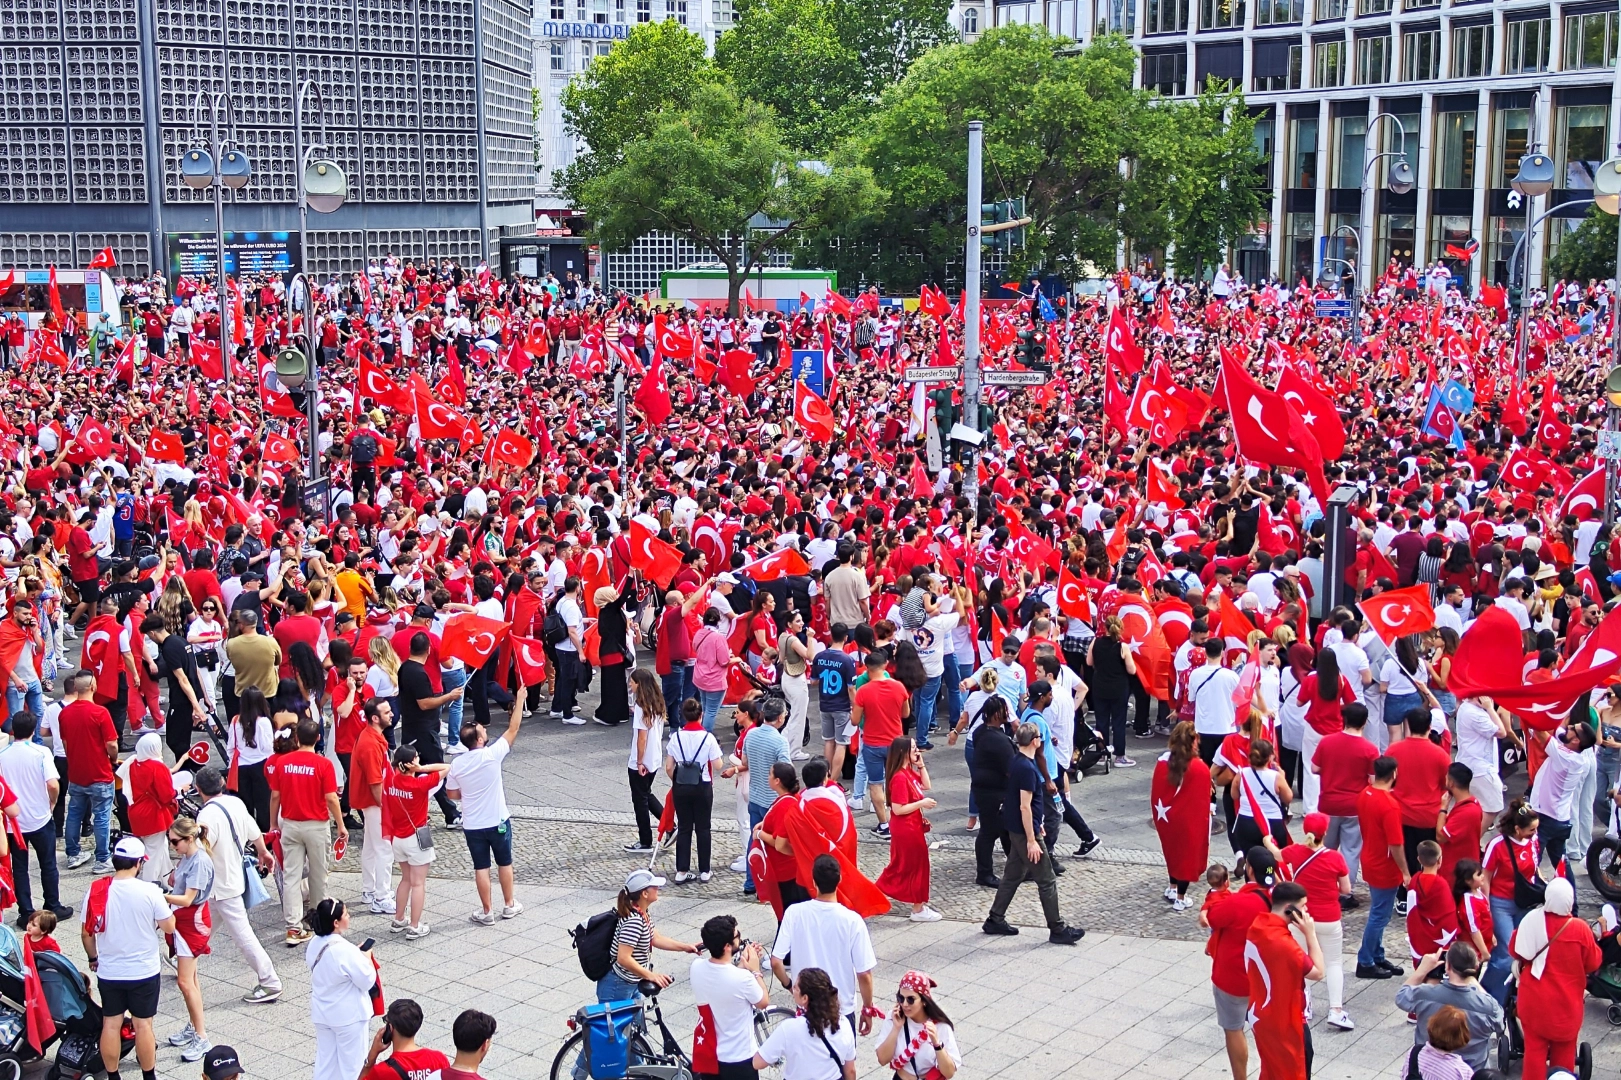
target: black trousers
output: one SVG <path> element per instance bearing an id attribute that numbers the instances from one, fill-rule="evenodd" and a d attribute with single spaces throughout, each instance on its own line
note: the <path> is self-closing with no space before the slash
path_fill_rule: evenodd
<path id="1" fill-rule="evenodd" d="M 252 815 L 262 831 L 268 831 L 270 827 L 270 816 L 269 812 L 270 792 L 265 774 L 265 762 L 259 762 L 250 765 L 246 764 L 238 766 L 238 788 L 236 792 Z"/>
<path id="2" fill-rule="evenodd" d="M 713 803 L 713 783 L 675 785 L 672 789 L 670 797 L 674 802 L 677 822 L 676 847 L 676 865 L 679 872 L 688 872 L 691 868 L 691 848 L 695 831 L 699 873 L 710 871 L 712 842 L 711 823 Z"/>
<path id="3" fill-rule="evenodd" d="M 1070 786 L 1067 773 L 1061 771 L 1058 779 L 1059 793 L 1055 796 L 1047 796 L 1049 802 L 1044 831 L 1048 846 L 1056 850 L 1062 825 L 1068 825 L 1084 843 L 1093 839 L 1093 832 L 1069 799 Z M 1056 811 L 1052 804 L 1055 800 L 1058 804 Z"/>
<path id="4" fill-rule="evenodd" d="M 975 786 L 970 789 L 980 813 L 980 828 L 975 840 L 976 874 L 981 877 L 994 876 L 993 850 L 999 841 L 1005 856 L 1008 846 L 1007 834 L 1002 827 L 1002 807 L 1005 796 L 1005 789 L 987 789 Z"/>
<path id="5" fill-rule="evenodd" d="M 1404 851 L 1410 872 L 1417 873 L 1419 866 L 1417 851 L 1418 845 L 1425 841 L 1436 841 L 1437 831 L 1433 826 L 1428 828 L 1409 826 L 1404 823 L 1402 827 Z M 1549 846 L 1544 844 L 1544 851 Z"/>
<path id="6" fill-rule="evenodd" d="M 551 711 L 567 717 L 575 711 L 580 680 L 580 658 L 577 652 L 570 650 L 558 650 L 555 652 L 557 673 L 555 694 L 553 698 Z"/>
<path id="7" fill-rule="evenodd" d="M 337 752 L 336 757 L 343 770 L 343 774 L 346 781 L 339 793 L 340 797 L 340 806 L 342 813 L 346 816 L 350 813 L 349 792 L 349 785 L 347 781 L 351 773 L 352 753 Z"/>
<path id="8" fill-rule="evenodd" d="M 165 742 L 177 761 L 185 756 L 192 746 L 193 720 L 189 705 L 182 695 L 179 707 L 171 706 L 165 717 Z"/>
<path id="9" fill-rule="evenodd" d="M 711 1074 L 707 1073 L 697 1074 L 705 1080 L 758 1080 L 759 1073 L 754 1068 L 751 1060 L 732 1062 L 717 1062 L 717 1071 Z"/>
<path id="10" fill-rule="evenodd" d="M 652 847 L 652 820 L 662 815 L 663 808 L 659 799 L 654 795 L 652 790 L 657 774 L 651 772 L 644 776 L 637 769 L 627 769 L 632 802 L 637 824 L 640 844 L 645 847 Z"/>
<path id="11" fill-rule="evenodd" d="M 239 715 L 240 709 L 240 699 L 237 693 L 234 674 L 223 674 L 219 681 L 224 709 L 222 717 L 227 724 Z"/>
<path id="12" fill-rule="evenodd" d="M 444 757 L 438 739 L 437 732 L 424 732 L 402 733 L 402 737 L 417 749 L 420 763 L 426 765 L 443 763 Z M 459 818 L 459 811 L 455 804 L 447 797 L 443 785 L 435 794 L 435 799 L 441 809 L 447 823 L 455 821 Z"/>
<path id="13" fill-rule="evenodd" d="M 64 835 L 65 814 L 68 801 L 65 783 L 60 792 L 52 812 L 52 819 L 56 835 L 60 837 Z M 67 760 L 65 756 L 55 758 L 54 762 L 59 777 L 65 778 L 67 774 Z"/>
<path id="14" fill-rule="evenodd" d="M 53 823 L 49 821 L 38 829 L 23 835 L 24 845 L 13 845 L 11 852 L 19 917 L 23 922 L 36 909 L 32 901 L 29 874 L 29 849 L 32 848 L 39 862 L 44 908 L 60 907 L 59 884 L 59 871 L 56 850 L 57 831 Z M 67 800 L 64 796 L 57 801 L 65 805 Z"/>

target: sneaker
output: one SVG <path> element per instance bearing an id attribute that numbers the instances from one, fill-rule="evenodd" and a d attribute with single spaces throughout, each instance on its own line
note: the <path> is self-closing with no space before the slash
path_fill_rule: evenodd
<path id="1" fill-rule="evenodd" d="M 1408 913 L 1408 904 L 1406 899 L 1399 899 L 1394 906 L 1394 914 L 1398 917 L 1405 918 Z"/>
<path id="2" fill-rule="evenodd" d="M 110 860 L 103 862 L 95 862 L 92 866 L 91 871 L 94 876 L 100 876 L 109 875 L 114 872 L 114 867 L 111 861 Z"/>
<path id="3" fill-rule="evenodd" d="M 347 829 L 357 831 L 364 831 L 364 820 L 352 812 L 344 816 L 344 824 Z"/>
<path id="4" fill-rule="evenodd" d="M 72 918 L 74 914 L 74 907 L 59 904 L 48 909 L 58 918 L 59 922 L 66 921 Z"/>
<path id="5" fill-rule="evenodd" d="M 405 932 L 405 938 L 408 940 L 415 940 L 427 936 L 430 932 L 431 927 L 428 922 L 424 921 L 418 925 L 408 928 Z"/>
<path id="6" fill-rule="evenodd" d="M 678 871 L 674 876 L 674 883 L 678 885 L 687 883 L 694 880 L 695 875 L 689 872 Z"/>
<path id="7" fill-rule="evenodd" d="M 1163 898 L 1168 902 L 1175 902 L 1179 897 L 1175 886 L 1167 886 L 1163 894 Z"/>
<path id="8" fill-rule="evenodd" d="M 1416 1025 L 1417 1017 L 1415 1012 L 1410 1012 L 1406 1014 L 1406 1022 L 1411 1025 Z"/>
<path id="9" fill-rule="evenodd" d="M 66 868 L 70 870 L 75 870 L 89 863 L 93 858 L 93 853 L 81 852 L 80 854 L 69 857 L 66 863 Z"/>
<path id="10" fill-rule="evenodd" d="M 1326 1022 L 1330 1026 L 1342 1030 L 1349 1031 L 1354 1030 L 1355 1024 L 1344 1009 L 1330 1009 Z"/>
<path id="11" fill-rule="evenodd" d="M 469 921 L 474 924 L 486 926 L 494 925 L 496 918 L 492 912 L 488 911 L 478 911 L 469 915 Z"/>
<path id="12" fill-rule="evenodd" d="M 890 836 L 890 826 L 886 821 L 873 827 L 870 831 L 875 836 L 887 840 Z"/>
<path id="13" fill-rule="evenodd" d="M 848 806 L 852 813 L 864 813 L 866 810 L 866 804 L 864 799 L 859 797 L 851 797 L 846 800 Z"/>
<path id="14" fill-rule="evenodd" d="M 280 997 L 283 991 L 279 988 L 271 988 L 260 984 L 241 998 L 242 1003 L 253 1004 L 268 1004 L 276 1002 Z"/>
<path id="15" fill-rule="evenodd" d="M 1077 848 L 1074 855 L 1078 858 L 1084 857 L 1091 853 L 1101 842 L 1101 838 L 1095 835 L 1093 837 L 1081 843 Z M 1174 893 L 1174 889 L 1167 890 Z"/>
<path id="16" fill-rule="evenodd" d="M 997 936 L 1015 936 L 1019 934 L 1020 930 L 1004 920 L 991 916 L 986 919 L 982 925 L 982 932 L 988 935 Z"/>
<path id="17" fill-rule="evenodd" d="M 204 1038 L 194 1036 L 190 1043 L 181 1049 L 180 1056 L 184 1062 L 195 1062 L 201 1060 L 214 1046 Z"/>
<path id="18" fill-rule="evenodd" d="M 173 1047 L 183 1047 L 195 1040 L 195 1031 L 191 1023 L 187 1022 L 181 1030 L 168 1038 L 168 1044 Z"/>
<path id="19" fill-rule="evenodd" d="M 745 873 L 747 870 L 747 861 L 746 857 L 740 856 L 729 865 L 729 870 L 734 873 Z"/>
<path id="20" fill-rule="evenodd" d="M 927 906 L 909 915 L 910 921 L 918 923 L 931 923 L 940 921 L 944 918 L 939 912 Z"/>
<path id="21" fill-rule="evenodd" d="M 1183 898 L 1179 897 L 1172 902 L 1172 911 L 1179 913 L 1187 911 L 1191 906 L 1190 902 Z"/>
<path id="22" fill-rule="evenodd" d="M 980 825 L 977 820 L 969 823 L 965 826 L 965 832 L 972 834 L 979 832 Z"/>
<path id="23" fill-rule="evenodd" d="M 1133 731 L 1132 737 L 1136 739 L 1151 739 L 1156 737 L 1156 732 L 1152 729 L 1141 731 Z"/>
<path id="24" fill-rule="evenodd" d="M 559 711 L 548 711 L 548 718 L 554 720 L 563 720 L 563 714 Z"/>
<path id="25" fill-rule="evenodd" d="M 1136 766 L 1136 762 L 1131 758 L 1118 756 L 1113 759 L 1114 768 L 1130 768 Z"/>
<path id="26" fill-rule="evenodd" d="M 712 877 L 712 873 L 708 871 L 699 872 L 698 879 L 699 883 L 708 883 Z"/>
<path id="27" fill-rule="evenodd" d="M 649 854 L 655 849 L 650 845 L 636 841 L 623 846 L 622 849 L 625 853 L 636 854 Z"/>
<path id="28" fill-rule="evenodd" d="M 1048 943 L 1074 946 L 1085 936 L 1086 931 L 1080 927 L 1067 926 L 1050 931 Z"/>
<path id="29" fill-rule="evenodd" d="M 1386 971 L 1393 977 L 1400 977 L 1405 978 L 1406 970 L 1400 966 L 1393 963 L 1386 959 L 1382 959 L 1377 962 L 1376 966 Z"/>
<path id="30" fill-rule="evenodd" d="M 455 817 L 447 819 L 445 823 L 446 828 L 453 830 L 461 831 L 463 828 L 461 816 L 459 815 Z"/>
<path id="31" fill-rule="evenodd" d="M 390 921 L 389 930 L 390 933 L 400 933 L 408 929 L 410 924 L 408 918 L 396 918 Z"/>
<path id="32" fill-rule="evenodd" d="M 1360 979 L 1379 980 L 1392 978 L 1392 973 L 1376 965 L 1358 965 L 1355 972 L 1356 977 Z"/>
<path id="33" fill-rule="evenodd" d="M 791 761 L 800 762 L 809 760 L 810 755 L 802 750 L 794 750 L 791 755 Z"/>
<path id="34" fill-rule="evenodd" d="M 609 721 L 603 719 L 599 716 L 595 716 L 592 721 L 601 726 L 616 726 Z"/>
<path id="35" fill-rule="evenodd" d="M 516 917 L 524 911 L 524 907 L 522 903 L 515 900 L 512 904 L 503 906 L 500 914 L 502 919 L 511 919 Z"/>
<path id="36" fill-rule="evenodd" d="M 290 948 L 305 944 L 313 936 L 311 930 L 301 927 L 286 930 L 284 942 L 285 946 Z"/>
<path id="37" fill-rule="evenodd" d="M 1360 900 L 1353 894 L 1351 895 L 1344 895 L 1339 897 L 1339 903 L 1342 909 L 1354 910 L 1360 907 Z"/>
<path id="38" fill-rule="evenodd" d="M 379 915 L 392 915 L 396 914 L 396 902 L 392 899 L 385 898 L 373 900 L 369 905 L 369 909 L 372 914 Z"/>
<path id="39" fill-rule="evenodd" d="M 560 718 L 563 724 L 571 726 L 583 726 L 587 723 L 586 719 L 577 715 L 570 715 Z"/>

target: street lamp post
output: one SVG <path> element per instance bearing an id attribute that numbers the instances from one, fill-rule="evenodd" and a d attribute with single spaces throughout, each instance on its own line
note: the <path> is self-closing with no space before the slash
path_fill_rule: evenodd
<path id="1" fill-rule="evenodd" d="M 967 199 L 965 265 L 965 287 L 963 303 L 964 333 L 964 369 L 963 410 L 965 426 L 977 432 L 980 426 L 980 343 L 982 180 L 983 124 L 980 120 L 968 123 L 967 163 Z M 974 443 L 963 482 L 963 492 L 971 507 L 970 541 L 978 525 L 979 499 L 978 464 L 980 460 L 979 443 Z"/>
<path id="2" fill-rule="evenodd" d="M 1526 226 L 1511 258 L 1509 268 L 1511 283 L 1517 279 L 1519 286 L 1518 320 L 1515 344 L 1516 375 L 1523 380 L 1525 363 L 1529 277 L 1530 239 L 1537 224 L 1555 211 L 1592 201 L 1588 199 L 1574 200 L 1553 208 L 1533 221 L 1533 209 L 1536 198 L 1546 195 L 1553 190 L 1555 180 L 1553 162 L 1547 155 L 1536 150 L 1534 142 L 1528 144 L 1528 153 L 1521 158 L 1518 171 L 1511 181 L 1511 189 L 1526 200 Z M 1522 264 L 1520 255 L 1524 251 Z"/>
<path id="3" fill-rule="evenodd" d="M 1360 344 L 1362 340 L 1360 322 L 1360 299 L 1361 293 L 1356 266 L 1345 258 L 1331 258 L 1324 261 L 1340 264 L 1346 268 L 1350 281 L 1350 298 L 1352 305 L 1351 329 L 1353 344 Z M 1332 230 L 1331 237 L 1337 237 L 1343 234 L 1348 235 L 1357 246 L 1357 259 L 1361 257 L 1361 239 L 1356 229 L 1347 225 L 1341 225 Z M 1342 289 L 1344 277 L 1342 275 Z"/>
<path id="4" fill-rule="evenodd" d="M 1405 147 L 1405 127 L 1396 115 L 1382 111 L 1369 120 L 1369 134 L 1375 131 L 1378 120 L 1389 119 L 1397 126 L 1400 150 L 1378 152 L 1366 158 L 1360 185 L 1364 207 L 1360 227 L 1365 235 L 1358 238 L 1358 263 L 1368 254 L 1367 272 L 1368 288 L 1372 286 L 1374 269 L 1371 261 L 1370 246 L 1364 241 L 1372 236 L 1366 232 L 1371 228 L 1374 206 L 1371 189 L 1368 182 L 1373 166 L 1383 158 L 1395 158 L 1386 175 L 1386 185 L 1393 194 L 1405 194 L 1413 189 L 1415 182 L 1413 171 L 1406 158 Z M 1358 291 L 1364 288 L 1359 280 Z"/>
<path id="5" fill-rule="evenodd" d="M 216 297 L 220 314 L 220 341 L 227 399 L 231 400 L 234 363 L 231 322 L 232 312 L 227 293 L 226 274 L 225 231 L 223 227 L 223 193 L 225 189 L 238 190 L 246 186 L 253 174 L 251 160 L 239 149 L 226 147 L 226 142 L 235 142 L 234 110 L 229 94 L 199 92 L 193 102 L 193 126 L 200 132 L 204 108 L 207 113 L 208 137 L 206 146 L 194 145 L 181 154 L 180 173 L 182 181 L 193 190 L 213 188 L 216 234 Z M 222 141 L 220 130 L 220 115 L 223 108 L 226 122 L 226 134 Z"/>

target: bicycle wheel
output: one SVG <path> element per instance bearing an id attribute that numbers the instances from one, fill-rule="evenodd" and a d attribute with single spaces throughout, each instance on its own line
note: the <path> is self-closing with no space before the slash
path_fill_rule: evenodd
<path id="1" fill-rule="evenodd" d="M 783 1020 L 794 1018 L 797 1014 L 795 1010 L 780 1006 L 771 1006 L 764 1010 L 756 1012 L 754 1019 L 754 1036 L 757 1044 L 763 1044 L 766 1039 Z M 771 1065 L 766 1068 L 758 1071 L 762 1080 L 780 1080 L 782 1075 L 781 1066 Z"/>
<path id="2" fill-rule="evenodd" d="M 575 1030 L 564 1042 L 553 1062 L 550 1072 L 550 1080 L 575 1080 L 576 1066 L 581 1076 L 586 1075 L 584 1058 L 585 1048 L 585 1030 Z"/>

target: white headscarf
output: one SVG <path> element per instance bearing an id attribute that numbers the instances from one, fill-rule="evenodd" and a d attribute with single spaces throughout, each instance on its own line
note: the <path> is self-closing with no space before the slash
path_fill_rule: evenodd
<path id="1" fill-rule="evenodd" d="M 1521 961 L 1531 961 L 1531 973 L 1539 979 L 1543 976 L 1551 944 L 1546 916 L 1570 916 L 1574 905 L 1574 891 L 1570 882 L 1560 876 L 1547 884 L 1543 908 L 1525 915 L 1515 935 L 1514 953 Z"/>
<path id="2" fill-rule="evenodd" d="M 146 732 L 137 741 L 133 755 L 120 764 L 117 773 L 127 790 L 131 782 L 129 774 L 132 764 L 137 761 L 157 760 L 162 761 L 163 741 L 157 732 Z"/>

